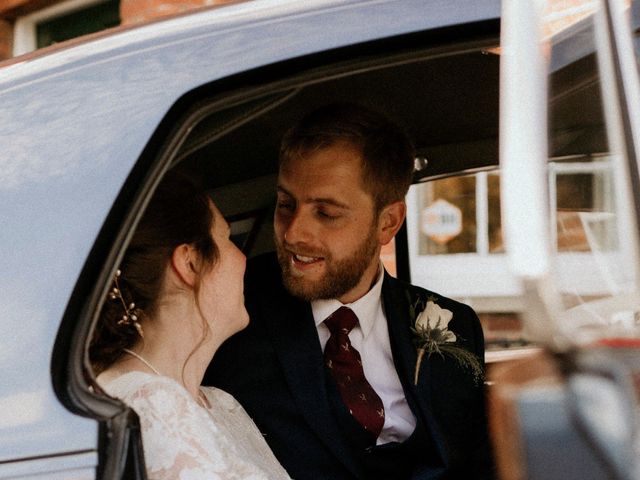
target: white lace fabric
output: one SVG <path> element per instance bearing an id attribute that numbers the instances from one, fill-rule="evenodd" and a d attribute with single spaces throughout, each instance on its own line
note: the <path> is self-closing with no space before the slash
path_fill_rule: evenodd
<path id="1" fill-rule="evenodd" d="M 170 378 L 134 371 L 122 375 L 105 384 L 99 382 L 106 392 L 122 400 L 136 411 L 140 419 L 147 472 L 150 480 L 241 480 L 286 479 L 290 478 L 274 456 L 260 432 L 246 412 L 232 396 L 221 390 L 210 387 L 201 387 L 209 402 L 210 408 L 201 407 L 182 386 Z"/>

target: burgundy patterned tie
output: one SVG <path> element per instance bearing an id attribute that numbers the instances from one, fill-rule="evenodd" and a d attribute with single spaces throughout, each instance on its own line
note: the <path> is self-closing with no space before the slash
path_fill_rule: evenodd
<path id="1" fill-rule="evenodd" d="M 377 438 L 382 429 L 384 422 L 384 407 L 380 398 L 365 378 L 360 354 L 351 344 L 348 335 L 352 328 L 358 323 L 358 319 L 351 309 L 345 307 L 341 307 L 324 321 L 331 333 L 325 347 L 324 356 L 325 362 L 337 384 L 343 401 L 348 408 L 352 416 L 370 433 Z"/>

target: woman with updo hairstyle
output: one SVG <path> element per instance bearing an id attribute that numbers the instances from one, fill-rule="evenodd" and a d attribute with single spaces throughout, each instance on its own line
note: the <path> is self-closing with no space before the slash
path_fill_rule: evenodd
<path id="1" fill-rule="evenodd" d="M 284 479 L 289 477 L 272 453 L 260 432 L 241 406 L 228 394 L 218 389 L 200 385 L 206 369 L 218 348 L 225 340 L 249 324 L 243 296 L 244 256 L 231 241 L 229 226 L 207 195 L 185 176 L 175 172 L 167 174 L 157 188 L 127 247 L 104 304 L 89 351 L 90 359 L 98 376 L 97 381 L 104 391 L 128 404 L 139 415 L 148 476 L 149 480 L 246 478 L 257 479 Z"/>

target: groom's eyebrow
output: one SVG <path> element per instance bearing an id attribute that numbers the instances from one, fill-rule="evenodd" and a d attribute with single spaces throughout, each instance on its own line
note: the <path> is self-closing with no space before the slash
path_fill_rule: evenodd
<path id="1" fill-rule="evenodd" d="M 338 201 L 332 198 L 325 198 L 320 197 L 316 198 L 310 198 L 307 203 L 316 203 L 321 204 L 328 205 L 342 209 L 348 209 L 349 207 L 348 205 Z"/>
<path id="2" fill-rule="evenodd" d="M 349 209 L 349 205 L 330 197 L 310 197 L 312 198 L 305 199 L 305 203 L 315 203 L 329 205 L 342 209 Z M 297 198 L 285 188 L 278 184 L 277 188 L 278 192 L 282 193 L 294 199 Z"/>

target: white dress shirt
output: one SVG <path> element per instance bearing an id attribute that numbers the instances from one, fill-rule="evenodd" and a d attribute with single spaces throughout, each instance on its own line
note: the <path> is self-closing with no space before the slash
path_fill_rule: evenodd
<path id="1" fill-rule="evenodd" d="M 311 301 L 311 307 L 323 352 L 330 335 L 330 331 L 323 321 L 342 305 L 349 308 L 358 316 L 359 322 L 348 335 L 352 345 L 360 354 L 366 379 L 381 398 L 385 411 L 385 419 L 383 428 L 376 441 L 378 445 L 394 441 L 401 442 L 410 436 L 416 425 L 416 420 L 407 403 L 402 386 L 395 368 L 391 350 L 388 327 L 382 304 L 381 292 L 384 275 L 384 271 L 381 265 L 377 281 L 367 294 L 350 304 L 343 304 L 336 299 Z"/>

